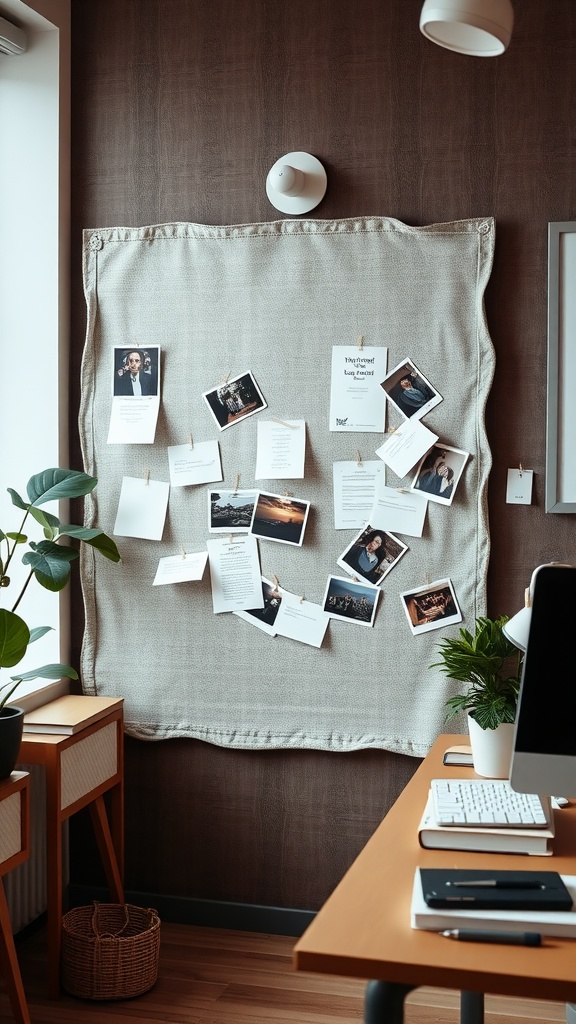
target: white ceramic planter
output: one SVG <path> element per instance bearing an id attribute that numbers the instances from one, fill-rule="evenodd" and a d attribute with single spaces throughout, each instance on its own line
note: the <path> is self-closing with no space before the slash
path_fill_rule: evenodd
<path id="1" fill-rule="evenodd" d="M 473 760 L 474 771 L 479 775 L 489 778 L 505 779 L 509 778 L 510 766 L 513 749 L 514 725 L 506 723 L 499 726 L 493 730 L 484 730 L 479 727 L 472 716 L 468 715 L 468 723 Z"/>

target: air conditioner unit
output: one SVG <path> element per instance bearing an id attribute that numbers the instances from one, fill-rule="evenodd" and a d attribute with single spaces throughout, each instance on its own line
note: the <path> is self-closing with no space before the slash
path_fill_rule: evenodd
<path id="1" fill-rule="evenodd" d="M 26 34 L 24 31 L 0 16 L 0 54 L 13 55 L 21 55 L 26 49 Z"/>

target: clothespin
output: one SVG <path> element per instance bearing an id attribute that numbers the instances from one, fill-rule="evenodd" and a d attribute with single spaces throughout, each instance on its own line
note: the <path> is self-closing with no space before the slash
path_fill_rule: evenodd
<path id="1" fill-rule="evenodd" d="M 234 544 L 234 536 L 235 535 L 231 534 L 229 536 L 229 542 L 230 544 Z"/>
<path id="2" fill-rule="evenodd" d="M 386 430 L 386 433 L 392 435 L 396 433 L 399 429 L 398 427 L 388 426 Z"/>
<path id="3" fill-rule="evenodd" d="M 183 559 L 186 559 L 186 552 L 183 546 L 181 544 L 180 548 L 180 552 Z"/>
<path id="4" fill-rule="evenodd" d="M 300 604 L 302 604 L 305 600 L 305 595 L 302 595 L 300 599 Z"/>
<path id="5" fill-rule="evenodd" d="M 225 377 L 221 378 L 221 384 L 226 384 L 228 381 L 230 374 L 231 370 L 230 372 L 229 370 Z"/>
<path id="6" fill-rule="evenodd" d="M 358 344 L 358 348 L 361 352 L 363 349 L 363 343 L 364 339 L 362 335 L 360 335 L 359 334 L 357 342 Z"/>
<path id="7" fill-rule="evenodd" d="M 523 469 L 521 461 L 519 464 L 519 475 L 521 479 L 523 474 Z"/>
<path id="8" fill-rule="evenodd" d="M 189 444 L 190 450 L 192 450 L 194 446 L 193 439 L 191 431 L 189 434 Z"/>
<path id="9" fill-rule="evenodd" d="M 298 429 L 296 424 L 289 423 L 280 419 L 271 416 L 271 421 L 279 424 L 287 428 L 292 429 Z"/>
<path id="10" fill-rule="evenodd" d="M 363 464 L 361 454 L 359 450 L 357 450 L 357 466 L 361 468 Z"/>
<path id="11" fill-rule="evenodd" d="M 273 574 L 272 577 L 272 581 L 275 587 L 278 588 L 280 585 L 279 581 L 276 575 Z"/>
<path id="12" fill-rule="evenodd" d="M 145 479 L 145 483 L 148 487 L 149 484 L 150 478 L 150 469 L 147 469 L 146 472 Z"/>
<path id="13" fill-rule="evenodd" d="M 236 496 L 238 492 L 239 482 L 240 478 L 240 474 L 238 472 L 236 475 L 234 490 L 233 492 L 234 496 Z"/>

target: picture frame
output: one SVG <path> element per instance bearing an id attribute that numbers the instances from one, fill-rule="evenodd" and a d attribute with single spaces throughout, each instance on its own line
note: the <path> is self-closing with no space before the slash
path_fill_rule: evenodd
<path id="1" fill-rule="evenodd" d="M 545 506 L 546 513 L 576 513 L 576 463 L 573 440 L 576 430 L 576 410 L 573 399 L 576 383 L 576 292 L 571 285 L 576 276 L 576 221 L 549 222 L 548 248 L 548 331 Z"/>

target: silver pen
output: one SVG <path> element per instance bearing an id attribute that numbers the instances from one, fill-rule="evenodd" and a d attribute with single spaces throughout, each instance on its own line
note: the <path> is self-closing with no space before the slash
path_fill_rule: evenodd
<path id="1" fill-rule="evenodd" d="M 504 944 L 530 946 L 540 946 L 542 939 L 540 933 L 532 932 L 520 932 L 479 930 L 471 929 L 450 929 L 439 932 L 442 936 L 460 941 L 481 942 L 495 944 Z"/>

